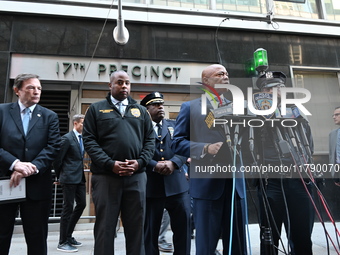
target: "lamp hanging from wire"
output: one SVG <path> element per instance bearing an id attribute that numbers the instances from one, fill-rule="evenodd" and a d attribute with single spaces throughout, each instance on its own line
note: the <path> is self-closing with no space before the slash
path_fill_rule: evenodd
<path id="1" fill-rule="evenodd" d="M 127 29 L 124 24 L 124 21 L 122 17 L 122 1 L 120 0 L 118 0 L 118 12 L 117 25 L 113 31 L 113 37 L 115 41 L 118 45 L 124 45 L 128 42 L 129 38 L 129 33 Z"/>

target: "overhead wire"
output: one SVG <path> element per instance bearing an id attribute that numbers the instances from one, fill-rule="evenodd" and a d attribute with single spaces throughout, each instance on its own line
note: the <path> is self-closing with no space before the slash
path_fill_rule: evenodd
<path id="1" fill-rule="evenodd" d="M 112 0 L 111 4 L 109 8 L 108 13 L 105 20 L 98 38 L 94 49 L 92 54 L 87 68 L 86 68 L 84 76 L 78 90 L 78 93 L 72 105 L 71 110 L 72 112 L 74 109 L 75 105 L 77 101 L 80 97 L 80 93 L 81 93 L 84 82 L 90 67 L 97 49 L 101 38 L 103 34 L 105 28 L 114 2 L 114 0 Z"/>
<path id="2" fill-rule="evenodd" d="M 242 175 L 242 184 L 244 195 L 245 214 L 245 221 L 247 237 L 249 250 L 249 254 L 252 255 L 251 242 L 250 236 L 249 223 L 249 218 L 248 211 L 246 191 L 246 185 L 244 175 Z M 242 150 L 241 152 L 241 149 L 239 153 L 240 157 L 240 163 L 242 167 L 243 165 Z"/>
<path id="3" fill-rule="evenodd" d="M 339 249 L 336 246 L 333 240 L 327 230 L 324 222 L 320 213 L 320 212 L 317 207 L 314 200 L 307 187 L 304 179 L 301 173 L 302 172 L 298 170 L 297 172 L 298 172 L 300 178 L 306 192 L 310 200 L 318 218 L 325 231 L 326 237 L 328 237 L 331 242 L 333 246 L 333 247 L 337 253 L 339 255 L 340 253 Z M 299 166 L 291 150 L 291 156 L 295 165 L 296 166 L 298 167 Z M 311 182 L 314 182 L 314 178 L 313 177 L 309 177 L 311 178 Z M 303 167 L 303 169 L 305 164 L 299 164 Z M 287 139 L 292 139 L 288 136 L 286 136 Z M 297 152 L 296 150 L 297 155 L 299 154 L 298 150 Z"/>
<path id="4" fill-rule="evenodd" d="M 235 199 L 236 181 L 236 174 L 234 170 L 233 173 L 232 179 L 233 180 L 232 185 L 232 189 L 231 204 L 230 223 L 230 230 L 229 241 L 228 254 L 231 255 L 232 253 L 232 249 L 233 231 L 233 225 L 234 219 L 233 221 L 234 215 Z M 234 150 L 233 165 L 236 166 L 236 143 L 234 146 Z"/>

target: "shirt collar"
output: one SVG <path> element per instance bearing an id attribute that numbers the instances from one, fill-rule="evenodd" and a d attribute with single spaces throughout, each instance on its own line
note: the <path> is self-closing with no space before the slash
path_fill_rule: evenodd
<path id="1" fill-rule="evenodd" d="M 155 128 L 157 124 L 156 122 L 152 121 L 153 128 Z M 161 125 L 162 125 L 162 120 L 158 123 Z"/>
<path id="2" fill-rule="evenodd" d="M 21 112 L 25 109 L 27 108 L 27 107 L 23 105 L 20 101 L 19 99 L 18 102 L 20 108 L 20 112 Z M 30 109 L 31 113 L 33 112 L 36 106 L 36 104 L 33 105 L 29 107 L 28 108 Z"/>
<path id="3" fill-rule="evenodd" d="M 123 103 L 122 104 L 122 105 L 127 106 L 128 104 L 128 99 L 127 98 L 122 101 L 120 101 L 115 98 L 111 95 L 110 96 L 111 100 L 114 105 L 115 105 L 119 102 Z"/>
<path id="4" fill-rule="evenodd" d="M 210 102 L 214 109 L 218 108 L 218 107 L 220 103 L 217 97 L 218 96 L 212 95 L 214 96 L 212 99 L 211 94 L 205 93 L 205 95 L 209 102 Z M 223 94 L 222 94 L 220 95 L 219 95 L 222 102 L 224 102 L 227 100 L 225 99 Z"/>
<path id="5" fill-rule="evenodd" d="M 80 137 L 78 136 L 83 134 L 78 133 L 74 128 L 73 131 L 77 138 L 78 137 Z"/>

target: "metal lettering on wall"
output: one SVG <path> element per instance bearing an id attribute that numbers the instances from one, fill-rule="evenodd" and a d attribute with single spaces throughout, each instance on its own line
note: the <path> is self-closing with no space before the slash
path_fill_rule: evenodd
<path id="1" fill-rule="evenodd" d="M 81 81 L 101 84 L 109 82 L 109 75 L 116 70 L 125 70 L 129 75 L 131 83 L 156 84 L 166 84 L 173 85 L 177 84 L 184 85 L 191 85 L 191 78 L 199 78 L 201 75 L 201 71 L 210 63 L 178 62 L 120 59 L 95 58 L 91 60 L 87 58 L 60 56 L 48 56 L 25 54 L 12 54 L 11 61 L 10 76 L 12 80 L 20 73 L 37 73 L 42 80 L 51 81 L 81 82 Z"/>
<path id="2" fill-rule="evenodd" d="M 141 77 L 142 75 L 145 77 L 156 77 L 158 78 L 161 74 L 165 78 L 172 78 L 173 74 L 178 79 L 181 67 L 168 67 L 160 68 L 160 66 L 144 66 L 144 67 L 137 65 L 130 67 L 129 65 L 121 65 L 120 67 L 114 64 L 109 64 L 108 66 L 104 64 L 98 63 L 98 75 L 105 74 L 108 70 L 110 74 L 115 71 L 119 70 L 123 70 L 129 72 L 131 68 L 131 74 L 136 77 Z M 62 62 L 62 72 L 65 76 L 72 69 L 81 71 L 85 71 L 85 63 L 80 63 Z M 56 64 L 56 73 L 59 74 L 60 72 L 60 65 L 58 61 Z"/>

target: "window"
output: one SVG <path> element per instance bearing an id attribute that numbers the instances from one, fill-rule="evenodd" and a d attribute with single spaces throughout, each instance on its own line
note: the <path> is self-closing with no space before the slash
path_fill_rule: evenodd
<path id="1" fill-rule="evenodd" d="M 308 71 L 294 70 L 294 81 L 295 87 L 301 87 L 310 91 L 311 95 L 311 100 L 307 103 L 303 104 L 312 115 L 308 117 L 312 131 L 314 142 L 314 152 L 323 154 L 328 153 L 328 136 L 331 130 L 335 129 L 336 127 L 333 121 L 332 116 L 335 107 L 340 106 L 340 89 L 338 76 L 340 73 L 336 72 Z"/>
<path id="2" fill-rule="evenodd" d="M 274 10 L 273 10 L 275 15 L 290 16 L 305 18 L 310 19 L 317 19 L 319 18 L 318 11 L 316 3 L 316 0 L 306 0 L 306 2 L 304 3 L 295 3 L 278 1 L 274 1 Z"/>
<path id="3" fill-rule="evenodd" d="M 267 13 L 266 6 L 266 1 L 264 0 L 216 0 L 216 8 L 217 10 L 238 11 L 244 12 L 259 13 Z"/>
<path id="4" fill-rule="evenodd" d="M 325 17 L 329 20 L 333 20 L 340 21 L 340 1 L 338 0 L 324 0 L 326 12 L 327 17 Z"/>

